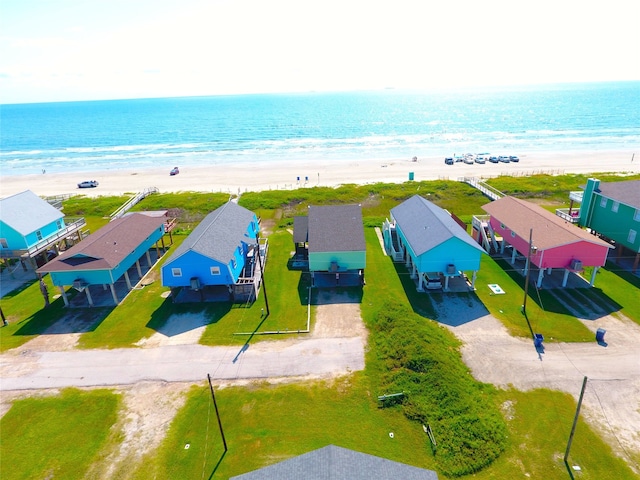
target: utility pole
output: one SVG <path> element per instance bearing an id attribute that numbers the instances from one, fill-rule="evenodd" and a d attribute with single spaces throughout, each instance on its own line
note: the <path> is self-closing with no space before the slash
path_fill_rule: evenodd
<path id="1" fill-rule="evenodd" d="M 527 259 L 525 280 L 524 295 L 523 303 L 522 307 L 522 311 L 526 318 L 526 308 L 528 293 L 529 281 L 531 266 L 531 254 L 533 249 L 532 242 L 532 233 L 533 229 L 531 227 L 530 231 L 530 235 L 529 239 Z"/>
<path id="2" fill-rule="evenodd" d="M 568 458 L 573 438 L 577 424 L 581 407 L 582 402 L 586 387 L 587 382 L 587 378 L 585 375 L 583 382 L 581 391 L 574 419 L 570 435 L 564 457 L 564 462 L 566 463 Z"/>
<path id="3" fill-rule="evenodd" d="M 219 412 L 217 404 L 215 397 L 214 390 L 211 381 L 210 375 L 208 374 L 207 373 L 208 380 L 213 401 L 218 422 L 220 431 L 224 446 L 224 450 L 226 453 L 228 449 L 222 426 Z"/>
<path id="4" fill-rule="evenodd" d="M 268 317 L 269 313 L 269 308 L 267 295 L 265 282 L 264 281 L 264 271 L 260 250 L 260 239 L 258 236 L 257 241 L 257 249 L 258 261 L 260 266 L 261 274 L 261 282 L 265 300 L 266 314 Z"/>

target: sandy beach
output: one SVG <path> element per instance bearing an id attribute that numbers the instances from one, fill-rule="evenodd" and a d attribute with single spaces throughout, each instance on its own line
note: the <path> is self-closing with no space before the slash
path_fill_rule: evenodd
<path id="1" fill-rule="evenodd" d="M 168 168 L 141 169 L 54 174 L 39 174 L 12 176 L 0 175 L 0 196 L 6 197 L 28 189 L 41 196 L 48 196 L 68 194 L 81 194 L 89 196 L 116 195 L 138 192 L 148 187 L 156 187 L 163 193 L 183 191 L 220 192 L 235 194 L 253 191 L 302 188 L 317 186 L 336 186 L 349 183 L 362 184 L 381 182 L 398 183 L 407 181 L 412 172 L 415 181 L 432 180 L 441 178 L 455 180 L 461 177 L 488 177 L 502 175 L 529 175 L 539 173 L 559 174 L 566 173 L 600 173 L 605 172 L 640 173 L 640 155 L 634 156 L 634 150 L 619 151 L 534 153 L 520 155 L 518 163 L 490 163 L 469 165 L 461 162 L 445 166 L 443 157 L 419 158 L 415 162 L 411 159 L 352 161 L 329 161 L 262 163 L 246 163 L 231 165 L 211 165 L 199 167 L 181 167 L 178 175 L 170 176 Z M 78 189 L 76 184 L 85 180 L 95 180 L 99 182 L 98 188 Z"/>

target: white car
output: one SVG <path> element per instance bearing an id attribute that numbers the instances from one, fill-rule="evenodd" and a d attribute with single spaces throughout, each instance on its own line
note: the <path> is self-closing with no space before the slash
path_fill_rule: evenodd
<path id="1" fill-rule="evenodd" d="M 84 181 L 77 184 L 78 186 L 78 188 L 94 188 L 98 186 L 99 185 L 98 181 L 92 180 L 88 181 Z"/>
<path id="2" fill-rule="evenodd" d="M 442 287 L 442 282 L 439 274 L 434 272 L 425 273 L 426 281 L 425 287 L 428 289 L 441 289 Z"/>

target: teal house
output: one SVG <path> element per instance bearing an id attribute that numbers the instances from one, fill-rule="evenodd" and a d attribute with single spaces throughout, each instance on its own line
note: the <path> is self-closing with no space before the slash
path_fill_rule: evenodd
<path id="1" fill-rule="evenodd" d="M 110 293 L 114 304 L 119 304 L 124 295 L 134 287 L 134 279 L 143 278 L 143 261 L 147 271 L 153 263 L 150 251 L 155 245 L 156 258 L 160 256 L 157 243 L 163 239 L 166 218 L 162 216 L 152 216 L 141 213 L 130 213 L 109 223 L 37 270 L 38 274 L 50 274 L 53 285 L 59 287 L 66 306 L 70 305 L 64 287 L 72 287 L 81 292 L 85 293 L 89 306 L 103 305 L 98 299 L 102 298 L 105 292 Z M 118 290 L 126 292 L 118 294 Z M 125 287 L 119 289 L 118 285 Z"/>
<path id="2" fill-rule="evenodd" d="M 35 269 L 38 263 L 42 264 L 47 261 L 48 256 L 55 255 L 69 243 L 80 238 L 81 234 L 81 228 L 86 225 L 83 218 L 71 219 L 65 219 L 65 215 L 58 209 L 32 192 L 28 190 L 23 192 L 0 200 L 0 256 L 4 259 L 15 258 L 20 260 L 26 268 L 25 261 Z"/>
<path id="3" fill-rule="evenodd" d="M 594 234 L 615 244 L 616 248 L 615 256 L 619 259 L 626 258 L 631 259 L 633 272 L 637 271 L 640 261 L 640 180 L 615 182 L 601 182 L 597 179 L 589 178 L 584 188 L 579 211 L 579 225 L 589 229 Z"/>
<path id="4" fill-rule="evenodd" d="M 412 278 L 417 279 L 417 291 L 423 291 L 425 287 L 430 288 L 427 283 L 433 278 L 444 277 L 444 290 L 449 289 L 449 280 L 455 277 L 465 279 L 465 271 L 473 271 L 470 287 L 474 288 L 475 278 L 480 265 L 482 255 L 487 254 L 484 250 L 448 212 L 420 196 L 416 195 L 390 210 L 391 220 L 386 220 L 383 226 L 383 238 L 386 252 L 396 261 L 404 261 L 411 274 Z"/>
<path id="5" fill-rule="evenodd" d="M 264 257 L 266 250 L 266 243 L 259 248 L 259 220 L 253 212 L 232 202 L 228 202 L 207 215 L 185 240 L 166 261 L 161 269 L 162 285 L 171 288 L 174 301 L 180 296 L 186 300 L 190 291 L 198 292 L 201 300 L 209 299 L 216 300 L 247 301 L 255 299 L 260 283 L 260 264 L 259 253 Z"/>
<path id="6" fill-rule="evenodd" d="M 361 205 L 336 205 L 334 206 L 309 206 L 307 217 L 295 217 L 294 222 L 294 238 L 297 253 L 300 254 L 301 248 L 305 248 L 309 271 L 312 279 L 312 286 L 319 287 L 350 286 L 364 285 L 364 273 L 366 265 L 366 250 Z"/>

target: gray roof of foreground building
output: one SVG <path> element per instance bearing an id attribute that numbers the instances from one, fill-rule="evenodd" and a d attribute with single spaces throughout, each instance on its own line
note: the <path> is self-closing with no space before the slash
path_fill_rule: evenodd
<path id="1" fill-rule="evenodd" d="M 166 265 L 191 250 L 211 259 L 227 264 L 232 260 L 235 250 L 241 242 L 255 244 L 255 240 L 250 238 L 245 235 L 248 226 L 255 216 L 253 212 L 230 201 L 208 214 L 168 259 L 165 263 Z"/>
<path id="2" fill-rule="evenodd" d="M 391 210 L 391 214 L 400 228 L 414 253 L 419 256 L 452 238 L 457 238 L 471 247 L 481 252 L 486 253 L 451 216 L 447 211 L 418 195 L 415 195 Z"/>
<path id="3" fill-rule="evenodd" d="M 233 477 L 230 480 L 338 480 L 374 480 L 438 480 L 437 472 L 416 467 L 333 445 L 330 445 L 264 468 Z"/>

